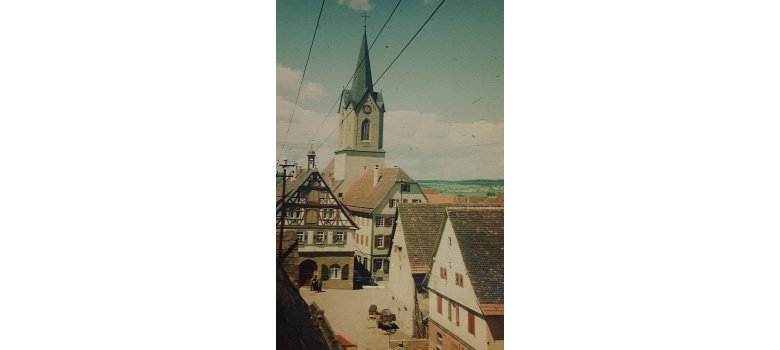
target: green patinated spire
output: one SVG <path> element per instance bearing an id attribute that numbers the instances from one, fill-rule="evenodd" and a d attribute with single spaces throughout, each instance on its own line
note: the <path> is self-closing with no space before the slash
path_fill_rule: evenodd
<path id="1" fill-rule="evenodd" d="M 366 90 L 373 92 L 373 82 L 371 74 L 370 61 L 369 61 L 367 40 L 365 30 L 357 63 L 357 70 L 353 77 L 351 89 L 352 91 L 352 98 L 356 100 L 354 102 L 359 103 L 358 99 L 360 99 L 364 94 Z"/>

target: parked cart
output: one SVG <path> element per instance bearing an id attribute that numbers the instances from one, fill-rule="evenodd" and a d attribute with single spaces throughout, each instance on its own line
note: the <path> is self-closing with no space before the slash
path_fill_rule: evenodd
<path id="1" fill-rule="evenodd" d="M 397 317 L 388 309 L 383 309 L 381 313 L 377 317 L 377 327 L 390 333 L 394 333 L 399 327 L 395 322 Z"/>

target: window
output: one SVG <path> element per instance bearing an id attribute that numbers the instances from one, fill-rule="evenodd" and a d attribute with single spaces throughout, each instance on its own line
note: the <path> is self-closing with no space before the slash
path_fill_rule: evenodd
<path id="1" fill-rule="evenodd" d="M 393 226 L 395 222 L 395 218 L 390 218 L 386 221 L 388 221 L 388 226 L 391 227 Z"/>
<path id="2" fill-rule="evenodd" d="M 441 349 L 442 343 L 442 335 L 441 333 L 437 333 L 437 348 Z"/>
<path id="3" fill-rule="evenodd" d="M 455 314 L 455 320 L 456 326 L 460 327 L 459 326 L 459 308 L 458 304 L 454 304 Z"/>
<path id="4" fill-rule="evenodd" d="M 440 267 L 440 275 L 441 279 L 446 280 L 447 280 L 447 271 L 445 267 Z"/>
<path id="5" fill-rule="evenodd" d="M 419 199 L 412 199 L 412 203 L 421 203 L 421 200 Z"/>
<path id="6" fill-rule="evenodd" d="M 315 244 L 324 244 L 325 238 L 324 232 L 317 232 L 315 236 Z"/>
<path id="7" fill-rule="evenodd" d="M 361 131 L 361 141 L 367 141 L 369 140 L 370 132 L 370 122 L 367 118 L 362 122 Z"/>
<path id="8" fill-rule="evenodd" d="M 401 183 L 401 191 L 404 192 L 410 192 L 410 184 L 408 183 Z"/>
<path id="9" fill-rule="evenodd" d="M 448 301 L 448 320 L 451 321 L 452 321 L 452 305 L 451 301 Z"/>
<path id="10" fill-rule="evenodd" d="M 396 199 L 390 199 L 389 203 L 389 207 L 392 208 L 397 207 L 398 205 L 398 200 Z"/>
<path id="11" fill-rule="evenodd" d="M 302 208 L 291 208 L 287 213 L 287 217 L 289 218 L 296 219 L 300 219 L 302 216 Z"/>
<path id="12" fill-rule="evenodd" d="M 297 234 L 298 243 L 299 245 L 303 245 L 307 242 L 305 242 L 306 238 L 305 236 L 305 232 L 301 231 L 298 231 Z"/>
<path id="13" fill-rule="evenodd" d="M 324 221 L 325 220 L 333 220 L 335 217 L 335 210 L 331 208 L 325 208 L 327 209 L 323 209 L 323 213 L 322 213 Z"/>
<path id="14" fill-rule="evenodd" d="M 379 235 L 375 237 L 375 247 L 378 248 L 383 248 L 384 246 L 384 237 L 383 235 Z"/>
<path id="15" fill-rule="evenodd" d="M 463 287 L 463 275 L 459 273 L 456 273 L 455 278 L 456 276 L 455 284 L 458 286 Z"/>
<path id="16" fill-rule="evenodd" d="M 339 279 L 340 277 L 341 267 L 339 266 L 340 265 L 334 264 L 330 266 L 329 271 L 330 271 L 329 276 L 330 279 Z"/>
<path id="17" fill-rule="evenodd" d="M 452 246 L 452 237 L 448 237 L 448 246 Z"/>
<path id="18" fill-rule="evenodd" d="M 468 314 L 468 332 L 473 335 L 475 334 L 474 316 L 470 311 Z"/>
<path id="19" fill-rule="evenodd" d="M 375 259 L 374 262 L 373 271 L 376 272 L 382 269 L 382 267 L 383 261 L 380 259 Z"/>
<path id="20" fill-rule="evenodd" d="M 440 314 L 442 314 L 442 299 L 440 295 L 437 295 L 437 312 Z"/>
<path id="21" fill-rule="evenodd" d="M 338 244 L 343 244 L 344 242 L 344 232 L 336 232 L 335 235 L 335 243 Z"/>
<path id="22" fill-rule="evenodd" d="M 384 218 L 382 217 L 375 217 L 375 221 L 376 227 L 379 227 L 384 226 Z"/>

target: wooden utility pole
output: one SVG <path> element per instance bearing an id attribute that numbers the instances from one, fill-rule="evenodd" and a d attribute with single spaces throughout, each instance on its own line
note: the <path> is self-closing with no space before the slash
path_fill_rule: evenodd
<path id="1" fill-rule="evenodd" d="M 282 194 L 280 226 L 279 239 L 278 257 L 278 262 L 281 266 L 284 258 L 283 251 L 283 247 L 284 225 L 286 218 L 286 181 L 288 177 L 287 172 L 287 167 L 295 167 L 297 164 L 287 164 L 287 159 L 283 159 L 283 164 L 277 164 L 277 166 L 282 167 Z"/>

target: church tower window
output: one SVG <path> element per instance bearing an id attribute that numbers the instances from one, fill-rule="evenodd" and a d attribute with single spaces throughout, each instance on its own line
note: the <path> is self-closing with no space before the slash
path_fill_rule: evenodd
<path id="1" fill-rule="evenodd" d="M 362 122 L 361 131 L 361 141 L 365 141 L 369 140 L 370 130 L 370 122 L 367 118 Z"/>

